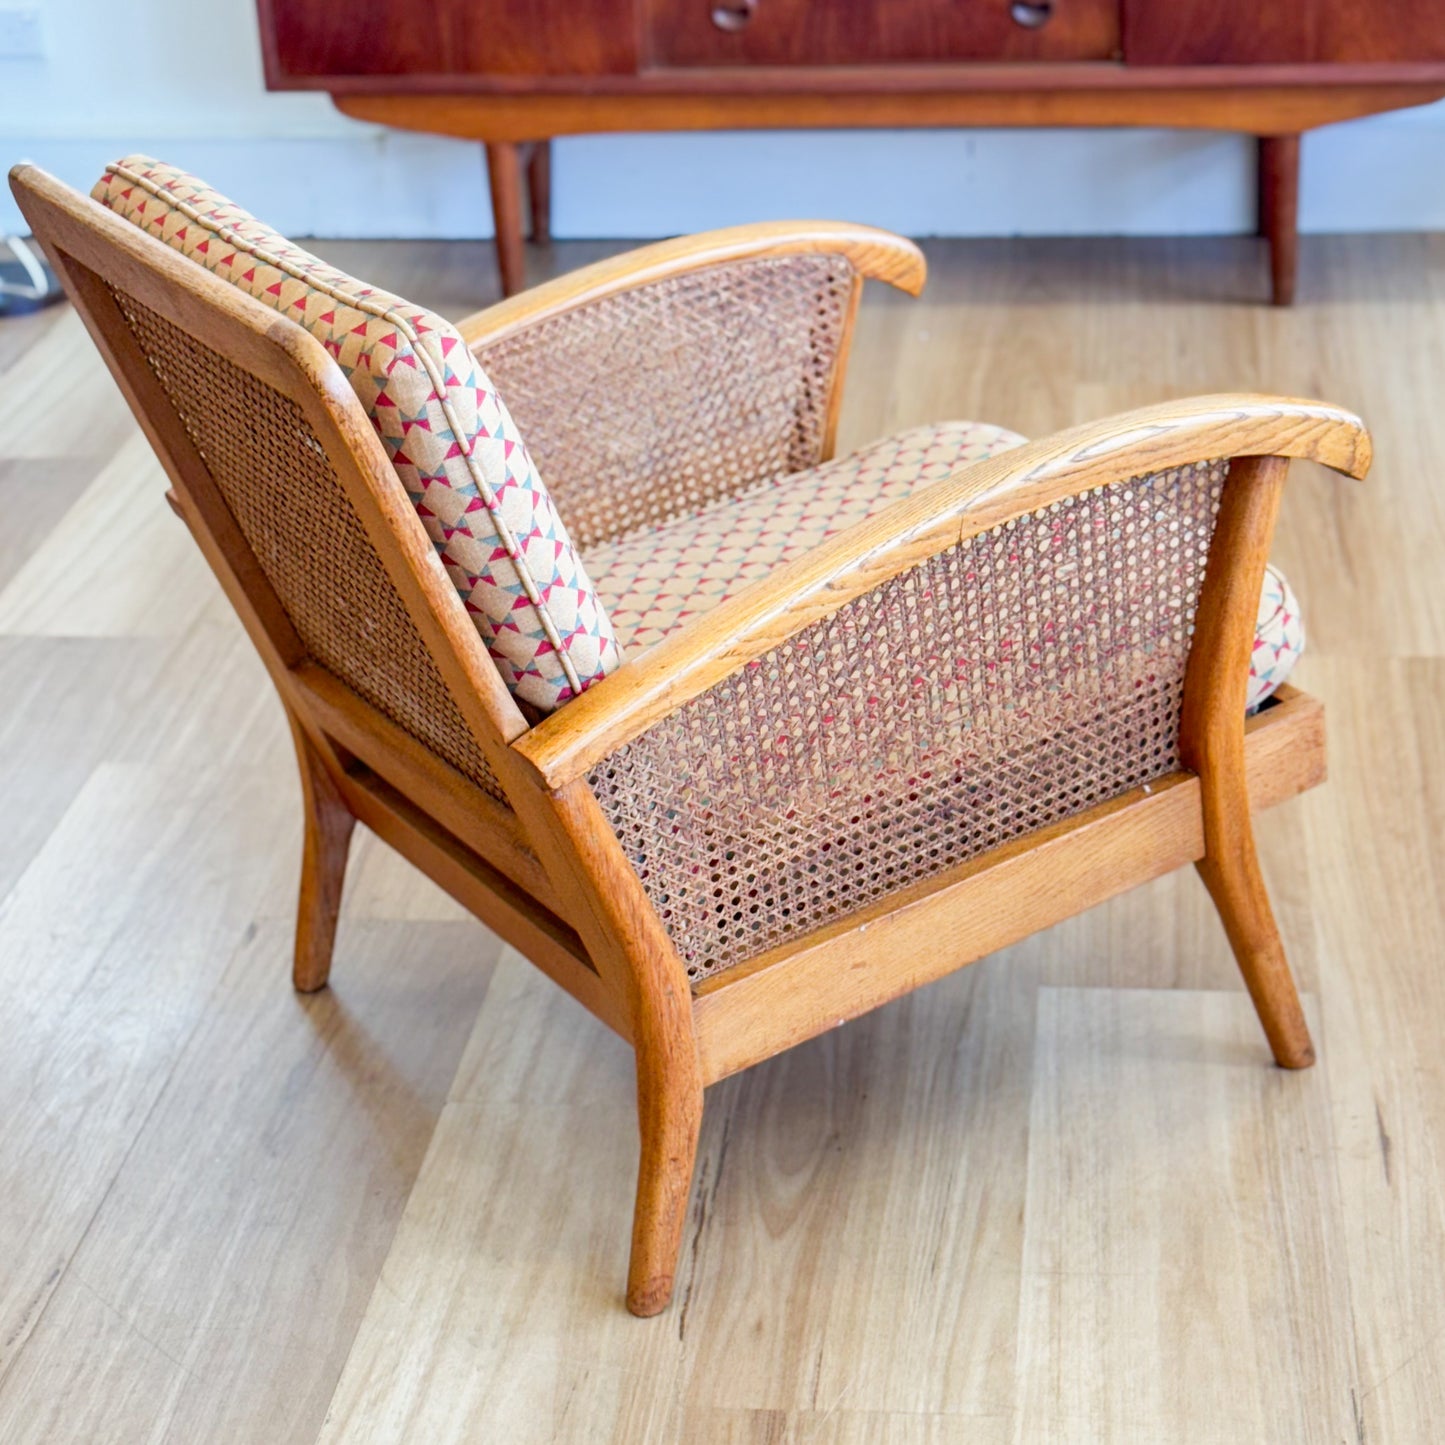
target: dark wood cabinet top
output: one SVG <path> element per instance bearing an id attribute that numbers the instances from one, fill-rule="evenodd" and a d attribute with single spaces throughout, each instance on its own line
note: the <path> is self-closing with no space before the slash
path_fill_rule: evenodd
<path id="1" fill-rule="evenodd" d="M 1445 0 L 1385 5 L 1376 0 L 983 0 L 347 0 L 258 0 L 267 82 L 274 88 L 517 94 L 532 90 L 594 95 L 650 92 L 917 90 L 999 89 L 1017 83 L 1034 89 L 1093 84 L 1086 73 L 1096 69 L 1100 85 L 1166 87 L 1169 69 L 1189 69 L 1193 86 L 1213 66 L 1229 71 L 1228 84 L 1314 83 L 1320 67 L 1328 67 L 1332 84 L 1353 84 L 1376 76 L 1419 83 L 1445 76 Z"/>

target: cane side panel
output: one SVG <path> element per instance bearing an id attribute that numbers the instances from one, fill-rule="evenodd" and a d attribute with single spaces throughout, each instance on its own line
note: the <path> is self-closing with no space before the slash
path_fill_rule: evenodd
<path id="1" fill-rule="evenodd" d="M 113 285 L 111 292 L 266 577 L 312 658 L 499 802 L 507 801 L 395 590 L 318 439 L 296 403 L 211 350 Z"/>
<path id="2" fill-rule="evenodd" d="M 844 337 L 855 273 L 845 257 L 802 254 L 748 260 L 669 278 L 579 307 L 476 351 L 524 433 L 577 548 L 584 551 L 684 516 L 752 485 L 814 466 L 821 457 L 834 366 Z"/>
<path id="3" fill-rule="evenodd" d="M 910 884 L 1178 769 L 1178 717 L 1192 626 L 1227 465 L 1216 461 L 1099 488 L 978 536 L 860 597 L 697 698 L 596 767 L 588 778 L 695 981 L 707 977 Z"/>

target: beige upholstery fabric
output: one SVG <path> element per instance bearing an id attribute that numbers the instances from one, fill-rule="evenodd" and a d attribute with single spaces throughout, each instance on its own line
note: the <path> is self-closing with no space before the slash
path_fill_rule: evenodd
<path id="1" fill-rule="evenodd" d="M 789 476 L 617 544 L 587 551 L 586 565 L 623 647 L 634 650 L 654 644 L 673 628 L 811 549 L 818 543 L 957 468 L 1017 445 L 1024 438 L 1003 428 L 971 422 L 948 422 L 908 430 L 818 467 Z"/>

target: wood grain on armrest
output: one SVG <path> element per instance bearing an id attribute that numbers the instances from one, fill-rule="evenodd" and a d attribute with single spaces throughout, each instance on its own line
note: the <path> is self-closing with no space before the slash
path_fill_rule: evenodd
<path id="1" fill-rule="evenodd" d="M 849 223 L 818 221 L 782 221 L 737 226 L 659 242 L 581 268 L 462 319 L 456 326 L 468 346 L 490 345 L 532 324 L 620 292 L 700 269 L 762 257 L 798 254 L 833 254 L 846 256 L 862 278 L 882 280 L 914 296 L 921 291 L 927 273 L 924 258 L 915 243 L 888 231 Z"/>

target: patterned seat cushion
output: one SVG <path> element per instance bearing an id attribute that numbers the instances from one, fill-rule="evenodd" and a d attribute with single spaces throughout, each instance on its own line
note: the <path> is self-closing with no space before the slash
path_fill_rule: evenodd
<path id="1" fill-rule="evenodd" d="M 948 422 L 900 432 L 844 457 L 764 486 L 653 530 L 587 553 L 587 564 L 621 641 L 629 648 L 650 647 L 693 616 L 714 609 L 720 602 L 831 536 L 958 467 L 1003 451 L 1025 440 L 1015 432 L 982 423 Z M 1270 567 L 1264 584 L 1247 703 L 1255 709 L 1284 681 L 1303 648 L 1303 630 L 1294 598 L 1281 574 Z"/>
<path id="2" fill-rule="evenodd" d="M 587 564 L 624 646 L 635 648 L 650 646 L 681 624 L 881 508 L 966 463 L 982 459 L 1024 441 L 1018 434 L 983 423 L 947 422 L 900 432 L 844 457 L 757 488 L 656 529 L 589 552 Z"/>
<path id="3" fill-rule="evenodd" d="M 439 316 L 359 281 L 302 250 L 197 179 L 143 155 L 132 155 L 108 168 L 91 193 L 95 199 L 217 275 L 305 327 L 336 359 L 364 407 L 469 613 L 511 691 L 540 710 L 552 710 L 616 667 L 622 659 L 613 629 L 508 411 L 454 328 Z"/>

